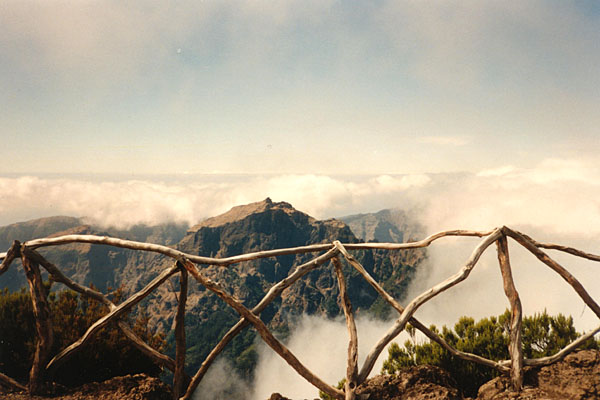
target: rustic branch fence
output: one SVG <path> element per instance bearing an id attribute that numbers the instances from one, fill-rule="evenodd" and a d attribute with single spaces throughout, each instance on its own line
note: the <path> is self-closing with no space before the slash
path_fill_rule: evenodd
<path id="1" fill-rule="evenodd" d="M 556 362 L 600 331 L 600 327 L 580 337 L 553 356 L 534 359 L 525 359 L 522 352 L 521 333 L 522 314 L 520 298 L 513 281 L 508 249 L 508 237 L 525 248 L 562 277 L 575 291 L 592 311 L 600 318 L 600 307 L 575 277 L 545 253 L 542 249 L 553 249 L 593 261 L 600 261 L 600 256 L 591 254 L 566 246 L 540 243 L 524 234 L 504 226 L 487 232 L 456 230 L 437 233 L 417 242 L 403 243 L 363 243 L 343 244 L 339 242 L 265 251 L 224 258 L 214 258 L 191 255 L 166 246 L 94 235 L 70 235 L 32 240 L 22 243 L 15 241 L 6 253 L 0 253 L 0 275 L 4 273 L 15 259 L 20 258 L 28 281 L 34 312 L 37 335 L 36 349 L 27 387 L 0 372 L 0 379 L 5 385 L 39 394 L 49 371 L 67 360 L 83 347 L 91 338 L 111 322 L 116 322 L 123 333 L 135 346 L 161 366 L 174 372 L 173 391 L 175 399 L 190 399 L 196 388 L 217 356 L 235 336 L 247 326 L 252 325 L 264 341 L 298 373 L 314 386 L 336 399 L 356 399 L 355 390 L 367 378 L 382 351 L 409 323 L 429 338 L 459 358 L 484 365 L 510 375 L 513 391 L 521 391 L 524 366 L 542 366 Z M 344 390 L 337 389 L 322 380 L 302 364 L 291 351 L 272 334 L 259 316 L 269 303 L 300 278 L 328 261 L 332 263 L 338 281 L 340 301 L 346 319 L 349 335 L 347 370 Z M 495 361 L 457 350 L 415 318 L 414 314 L 421 305 L 467 278 L 487 248 L 495 243 L 505 292 L 511 307 L 510 340 L 509 348 L 510 360 Z M 117 306 L 102 293 L 74 282 L 35 250 L 42 247 L 63 245 L 75 242 L 106 245 L 135 250 L 155 252 L 174 259 L 173 265 L 165 269 L 142 289 Z M 483 238 L 463 267 L 454 275 L 417 296 L 405 307 L 385 291 L 381 286 L 348 251 L 369 249 L 406 250 L 426 247 L 436 240 L 449 236 L 466 236 Z M 184 326 L 189 274 L 240 314 L 240 319 L 224 336 L 206 358 L 191 380 L 184 372 L 186 347 Z M 298 253 L 322 253 L 310 261 L 298 266 L 284 279 L 272 286 L 260 302 L 250 310 L 216 283 L 202 274 L 201 265 L 213 265 L 225 267 L 245 261 Z M 108 306 L 110 312 L 93 324 L 81 338 L 50 359 L 50 351 L 53 335 L 46 292 L 42 284 L 40 266 L 44 268 L 54 281 L 61 282 L 69 288 Z M 175 274 L 180 274 L 180 290 L 175 321 L 176 354 L 175 360 L 155 350 L 139 338 L 122 318 L 138 303 Z M 341 259 L 346 260 L 399 314 L 398 319 L 368 354 L 360 370 L 358 364 L 358 341 L 352 306 L 348 298 Z"/>

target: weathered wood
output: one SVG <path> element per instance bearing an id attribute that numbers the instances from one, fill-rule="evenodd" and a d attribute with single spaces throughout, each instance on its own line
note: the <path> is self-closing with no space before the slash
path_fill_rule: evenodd
<path id="1" fill-rule="evenodd" d="M 516 392 L 521 392 L 523 384 L 523 360 L 522 337 L 521 324 L 522 326 L 522 307 L 518 292 L 515 286 L 512 274 L 508 249 L 507 237 L 503 235 L 496 241 L 499 264 L 503 280 L 504 291 L 511 305 L 511 318 L 510 335 L 509 352 L 511 359 L 511 370 L 510 374 L 511 380 L 511 389 Z"/>
<path id="2" fill-rule="evenodd" d="M 433 242 L 441 238 L 453 236 L 470 237 L 482 237 L 487 236 L 493 233 L 493 230 L 489 231 L 454 230 L 450 230 L 448 231 L 444 231 L 433 234 L 424 239 L 415 242 L 399 243 L 358 243 L 344 244 L 344 248 L 352 250 L 367 249 L 375 249 L 396 250 L 420 248 L 427 247 Z"/>
<path id="3" fill-rule="evenodd" d="M 327 384 L 305 367 L 295 356 L 291 351 L 272 335 L 262 320 L 248 309 L 239 301 L 224 291 L 219 284 L 203 276 L 198 270 L 195 265 L 186 260 L 180 260 L 189 273 L 199 282 L 208 289 L 212 291 L 252 324 L 266 344 L 268 345 L 278 354 L 301 376 L 314 386 L 333 397 L 340 400 L 343 400 L 344 396 L 343 392 Z"/>
<path id="4" fill-rule="evenodd" d="M 7 387 L 22 391 L 26 391 L 28 389 L 27 388 L 8 376 L 2 373 L 0 373 L 0 384 L 2 384 Z"/>
<path id="5" fill-rule="evenodd" d="M 390 341 L 396 337 L 404 328 L 406 324 L 419 307 L 424 303 L 442 292 L 465 280 L 469 275 L 483 253 L 491 244 L 501 236 L 501 229 L 496 229 L 493 233 L 486 237 L 476 248 L 463 268 L 456 274 L 435 286 L 424 292 L 412 300 L 404 310 L 393 326 L 375 346 L 367 356 L 359 375 L 359 382 L 363 382 L 367 378 L 380 354 Z"/>
<path id="6" fill-rule="evenodd" d="M 15 240 L 9 249 L 6 253 L 0 254 L 0 259 L 2 259 L 2 263 L 0 265 L 0 275 L 1 275 L 8 270 L 11 264 L 16 258 L 20 257 L 21 245 L 20 241 Z"/>
<path id="7" fill-rule="evenodd" d="M 126 322 L 119 320 L 118 325 L 121 330 L 127 338 L 131 341 L 134 346 L 144 354 L 150 358 L 156 363 L 168 369 L 173 372 L 175 371 L 175 360 L 161 353 L 155 349 L 150 346 L 135 334 L 134 332 Z"/>
<path id="8" fill-rule="evenodd" d="M 218 258 L 204 257 L 185 253 L 169 247 L 161 245 L 115 238 L 106 236 L 88 235 L 65 235 L 60 237 L 35 239 L 25 242 L 26 246 L 32 249 L 49 246 L 63 245 L 78 242 L 105 245 L 136 250 L 155 252 L 176 259 L 183 257 L 198 264 L 225 266 L 241 262 L 270 257 L 311 252 L 318 252 L 331 249 L 332 244 L 319 244 L 280 249 L 262 251 L 224 258 Z M 418 248 L 427 246 L 437 239 L 448 236 L 471 236 L 482 237 L 488 235 L 492 232 L 486 232 L 462 230 L 451 230 L 434 234 L 420 241 L 408 243 L 362 243 L 344 244 L 347 249 L 386 249 L 390 250 Z"/>
<path id="9" fill-rule="evenodd" d="M 523 237 L 527 239 L 537 247 L 547 249 L 556 250 L 568 253 L 575 256 L 591 260 L 592 261 L 600 261 L 600 255 L 589 253 L 583 251 L 572 247 L 555 244 L 549 243 L 542 243 L 535 240 L 529 236 L 520 232 L 519 232 Z"/>
<path id="10" fill-rule="evenodd" d="M 181 257 L 185 257 L 195 262 L 203 264 L 214 264 L 220 260 L 212 258 L 190 255 L 169 247 L 161 245 L 122 239 L 105 236 L 89 235 L 64 235 L 59 237 L 36 239 L 25 242 L 26 246 L 32 249 L 36 249 L 42 247 L 63 245 L 73 243 L 86 243 L 104 245 L 135 250 L 154 252 L 176 259 Z"/>
<path id="11" fill-rule="evenodd" d="M 549 365 L 558 361 L 559 361 L 575 350 L 580 346 L 590 339 L 594 337 L 594 335 L 600 332 L 600 326 L 595 329 L 595 330 L 588 332 L 566 346 L 557 353 L 551 356 L 533 359 L 525 359 L 524 364 L 528 366 L 533 366 L 537 367 Z"/>
<path id="12" fill-rule="evenodd" d="M 277 297 L 287 288 L 307 273 L 315 269 L 331 258 L 338 254 L 338 250 L 334 248 L 312 260 L 296 267 L 292 273 L 272 287 L 263 298 L 252 310 L 254 314 L 258 315 Z M 181 400 L 189 400 L 214 360 L 223 350 L 230 341 L 243 329 L 250 324 L 245 318 L 241 318 L 223 337 L 204 360 L 197 372 L 192 379 L 185 394 Z"/>
<path id="13" fill-rule="evenodd" d="M 358 385 L 357 381 L 358 371 L 358 342 L 357 331 L 353 313 L 352 305 L 349 299 L 347 292 L 346 284 L 342 270 L 342 264 L 338 256 L 332 259 L 338 282 L 340 300 L 345 317 L 349 336 L 348 355 L 345 387 L 345 400 L 356 400 L 355 390 Z"/>
<path id="14" fill-rule="evenodd" d="M 503 232 L 514 239 L 538 258 L 542 262 L 559 274 L 565 281 L 571 285 L 576 292 L 582 299 L 587 306 L 600 318 L 600 307 L 593 299 L 578 280 L 567 270 L 551 258 L 544 252 L 537 247 L 535 245 L 532 241 L 520 233 L 504 226 Z"/>
<path id="15" fill-rule="evenodd" d="M 109 307 L 112 312 L 117 306 L 109 300 L 105 295 L 95 290 L 77 283 L 67 277 L 53 264 L 47 260 L 40 254 L 37 251 L 26 248 L 25 251 L 26 255 L 37 262 L 46 269 L 54 281 L 62 283 L 69 288 L 79 293 L 95 300 Z M 136 347 L 143 353 L 154 360 L 158 364 L 163 366 L 171 371 L 175 371 L 175 361 L 169 357 L 159 352 L 150 346 L 137 336 L 129 326 L 123 321 L 119 321 L 118 325 L 125 335 L 132 343 Z"/>
<path id="16" fill-rule="evenodd" d="M 118 319 L 131 310 L 131 308 L 137 304 L 172 275 L 178 271 L 177 264 L 172 267 L 165 270 L 153 280 L 144 288 L 113 309 L 108 314 L 101 318 L 92 325 L 79 340 L 64 349 L 51 360 L 47 367 L 49 369 L 58 366 L 67 360 L 94 336 L 98 332 L 105 327 L 111 322 Z"/>
<path id="17" fill-rule="evenodd" d="M 437 343 L 453 355 L 462 359 L 484 365 L 502 371 L 508 371 L 508 368 L 498 362 L 490 360 L 475 354 L 463 352 L 456 349 L 449 344 L 441 337 L 432 331 L 414 317 L 410 317 L 409 323 L 421 332 L 432 341 Z M 351 255 L 339 241 L 334 241 L 335 246 L 346 259 L 364 278 L 400 315 L 404 312 L 404 308 L 376 282 L 360 263 Z M 360 375 L 359 376 L 359 384 L 363 382 Z"/>
<path id="18" fill-rule="evenodd" d="M 44 366 L 49 355 L 53 340 L 53 334 L 52 325 L 50 317 L 50 309 L 47 300 L 47 293 L 44 287 L 38 264 L 26 257 L 23 250 L 21 252 L 21 261 L 28 281 L 33 308 L 37 337 L 35 352 L 29 378 L 28 389 L 30 394 L 37 394 L 41 392 L 42 387 L 46 372 Z"/>
<path id="19" fill-rule="evenodd" d="M 27 257 L 38 263 L 48 271 L 54 281 L 57 282 L 62 283 L 69 288 L 77 292 L 104 304 L 110 308 L 114 308 L 115 306 L 110 300 L 101 293 L 95 290 L 77 283 L 64 275 L 56 266 L 47 260 L 38 252 L 29 248 L 25 248 L 23 251 Z"/>
<path id="20" fill-rule="evenodd" d="M 175 362 L 176 360 L 176 367 L 173 379 L 173 396 L 175 400 L 179 399 L 181 393 L 185 393 L 184 369 L 185 365 L 186 340 L 185 331 L 185 309 L 187 300 L 188 288 L 188 273 L 184 267 L 180 265 L 180 287 L 177 312 L 175 318 L 175 329 L 176 351 Z"/>
<path id="21" fill-rule="evenodd" d="M 77 242 L 104 245 L 108 245 L 121 248 L 159 253 L 177 260 L 184 258 L 196 263 L 201 264 L 225 266 L 240 262 L 269 257 L 310 252 L 317 252 L 330 249 L 332 244 L 321 244 L 282 249 L 263 251 L 219 259 L 215 258 L 199 256 L 182 252 L 167 246 L 103 236 L 89 235 L 67 235 L 51 238 L 46 238 L 31 240 L 24 243 L 30 248 L 35 249 L 41 247 L 63 245 Z"/>

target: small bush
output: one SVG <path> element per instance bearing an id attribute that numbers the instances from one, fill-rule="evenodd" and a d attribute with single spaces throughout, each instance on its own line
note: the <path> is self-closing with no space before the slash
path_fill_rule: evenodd
<path id="1" fill-rule="evenodd" d="M 396 343 L 392 343 L 388 350 L 388 357 L 383 366 L 382 374 L 394 374 L 409 366 L 425 364 L 442 367 L 452 375 L 466 396 L 476 396 L 479 386 L 498 375 L 497 371 L 488 367 L 462 360 L 453 356 L 446 350 L 436 343 L 428 340 L 418 344 L 414 335 L 414 328 L 408 328 L 409 333 L 413 332 L 412 339 L 405 342 L 403 348 Z M 503 314 L 497 317 L 484 318 L 477 322 L 471 317 L 461 317 L 452 330 L 446 327 L 442 328 L 441 335 L 449 344 L 460 351 L 473 353 L 492 360 L 509 359 L 508 348 L 510 333 L 510 310 Z M 526 358 L 542 357 L 554 354 L 582 335 L 575 330 L 572 317 L 566 317 L 561 314 L 552 317 L 545 312 L 523 318 L 522 331 L 523 351 Z M 591 339 L 581 347 L 590 348 L 600 348 L 597 341 Z M 439 330 L 433 324 L 430 329 L 439 334 Z"/>
<path id="2" fill-rule="evenodd" d="M 162 370 L 152 360 L 133 346 L 116 325 L 112 324 L 101 331 L 75 355 L 54 371 L 55 381 L 66 385 L 74 386 L 93 381 L 100 381 L 116 376 L 143 372 L 156 377 Z M 0 294 L 0 371 L 22 382 L 27 381 L 35 349 L 36 335 L 30 294 L 23 289 L 17 292 L 11 293 L 5 288 Z M 81 337 L 90 326 L 100 318 L 108 313 L 108 307 L 70 290 L 66 290 L 58 293 L 52 292 L 48 297 L 54 334 L 54 342 L 50 353 L 54 355 Z M 148 328 L 149 316 L 141 308 L 133 324 L 133 330 L 138 336 L 152 347 L 160 351 L 165 347 L 164 334 L 154 332 Z M 123 291 L 119 289 L 113 293 L 111 300 L 115 303 L 122 301 Z"/>

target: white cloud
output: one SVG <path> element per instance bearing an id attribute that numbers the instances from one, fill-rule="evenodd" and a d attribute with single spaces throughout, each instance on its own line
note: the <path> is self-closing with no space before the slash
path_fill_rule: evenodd
<path id="1" fill-rule="evenodd" d="M 402 191 L 414 187 L 420 187 L 424 186 L 430 182 L 431 178 L 424 174 L 415 174 L 411 175 L 407 175 L 399 177 L 395 177 L 388 175 L 381 175 L 373 180 L 376 184 L 374 188 L 376 191 L 389 192 Z"/>
<path id="2" fill-rule="evenodd" d="M 432 175 L 423 174 L 352 177 L 305 174 L 286 175 L 198 176 L 193 175 L 149 180 L 96 180 L 32 177 L 0 178 L 0 225 L 30 218 L 61 214 L 90 217 L 106 225 L 125 225 L 174 221 L 183 221 L 193 224 L 204 218 L 224 212 L 233 206 L 261 200 L 269 196 L 275 201 L 287 201 L 297 208 L 317 218 L 326 218 L 393 207 L 421 210 L 416 217 L 426 223 L 431 232 L 446 229 L 486 229 L 500 225 L 547 227 L 555 232 L 600 232 L 600 174 L 591 161 L 548 159 L 529 169 L 509 167 L 485 170 L 476 175 L 468 174 Z"/>
<path id="3" fill-rule="evenodd" d="M 126 226 L 138 223 L 158 223 L 172 221 L 181 221 L 194 224 L 203 219 L 226 211 L 233 206 L 261 200 L 269 196 L 275 201 L 287 201 L 299 209 L 317 218 L 326 218 L 363 211 L 367 209 L 391 207 L 395 205 L 398 196 L 427 185 L 430 179 L 426 175 L 382 176 L 372 178 L 354 179 L 307 174 L 303 175 L 276 175 L 270 176 L 252 175 L 233 177 L 225 175 L 186 177 L 186 182 L 153 180 L 105 181 L 95 181 L 76 179 L 56 179 L 27 176 L 16 178 L 0 178 L 0 224 L 7 224 L 20 220 L 59 214 L 88 217 L 103 225 L 112 226 Z"/>
<path id="4" fill-rule="evenodd" d="M 597 238 L 600 233 L 600 189 L 597 171 L 589 160 L 572 160 L 546 159 L 531 168 L 518 168 L 507 166 L 485 170 L 477 174 L 449 179 L 424 196 L 428 201 L 421 217 L 429 232 L 460 228 L 482 230 L 504 225 L 520 230 L 540 241 L 567 245 L 600 255 Z M 598 318 L 584 307 L 583 303 L 570 287 L 556 274 L 511 240 L 511 261 L 517 287 L 520 291 L 525 312 L 529 314 L 547 309 L 552 314 L 560 312 L 574 316 L 578 329 L 589 330 L 599 325 Z M 460 315 L 471 315 L 477 318 L 501 313 L 508 304 L 503 292 L 494 246 L 492 245 L 467 281 L 441 295 L 417 313 L 427 322 L 453 324 Z M 429 248 L 430 266 L 421 270 L 411 291 L 411 297 L 456 273 L 464 264 L 480 239 L 444 239 Z M 549 254 L 576 275 L 595 299 L 600 299 L 600 289 L 594 279 L 597 266 L 592 262 L 554 252 Z"/>
<path id="5" fill-rule="evenodd" d="M 326 382 L 335 386 L 345 376 L 348 344 L 348 335 L 345 320 L 329 320 L 312 316 L 304 316 L 289 338 L 287 346 L 306 367 Z M 299 377 L 297 373 L 267 346 L 262 341 L 259 347 L 259 361 L 256 372 L 254 390 L 252 400 L 263 400 L 269 397 L 272 393 L 277 392 L 294 399 L 309 398 L 317 398 L 318 390 L 308 382 Z M 363 362 L 368 352 L 390 327 L 391 322 L 376 321 L 359 317 L 356 322 L 358 334 L 359 352 L 359 365 Z M 378 374 L 387 355 L 385 350 L 373 370 L 374 374 Z"/>
<path id="6" fill-rule="evenodd" d="M 221 400 L 228 400 L 230 399 L 239 400 L 248 398 L 248 394 L 252 389 L 244 379 L 236 372 L 234 368 L 227 359 L 221 357 L 210 368 L 194 393 L 193 399 L 198 400 L 208 399 Z"/>

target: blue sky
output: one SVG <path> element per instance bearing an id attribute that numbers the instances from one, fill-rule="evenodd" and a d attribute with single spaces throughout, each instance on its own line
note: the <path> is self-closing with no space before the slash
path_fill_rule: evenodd
<path id="1" fill-rule="evenodd" d="M 548 158 L 594 162 L 600 143 L 600 16 L 595 2 L 549 1 L 508 2 L 504 1 L 421 2 L 413 1 L 174 1 L 8 1 L 0 4 L 0 131 L 3 143 L 0 153 L 3 173 L 108 173 L 145 174 L 168 173 L 276 173 L 359 174 L 477 171 L 505 166 L 532 167 Z"/>

